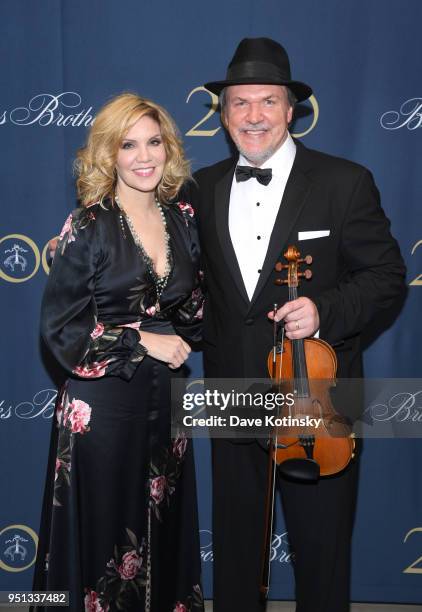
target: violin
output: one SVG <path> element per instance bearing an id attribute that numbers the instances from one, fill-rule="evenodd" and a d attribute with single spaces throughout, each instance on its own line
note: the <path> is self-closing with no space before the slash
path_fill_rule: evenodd
<path id="1" fill-rule="evenodd" d="M 294 405 L 283 411 L 281 415 L 290 416 L 293 422 L 307 416 L 311 419 L 320 419 L 318 427 L 287 427 L 276 432 L 277 439 L 274 451 L 274 460 L 284 475 L 301 480 L 314 480 L 322 476 L 333 475 L 343 470 L 348 464 L 353 456 L 355 441 L 351 436 L 350 427 L 346 420 L 337 413 L 332 403 L 330 389 L 336 385 L 337 358 L 335 352 L 329 344 L 318 338 L 309 338 L 294 340 L 284 339 L 283 343 L 276 343 L 269 355 L 267 364 L 270 375 L 276 387 L 290 390 L 294 397 Z M 275 269 L 279 272 L 287 268 L 287 279 L 276 278 L 276 285 L 287 284 L 289 289 L 289 301 L 296 300 L 298 296 L 299 277 L 304 277 L 308 280 L 312 278 L 312 273 L 309 269 L 299 273 L 299 264 L 304 263 L 310 265 L 313 259 L 309 255 L 301 260 L 299 252 L 295 246 L 289 246 L 284 256 L 288 264 L 277 262 Z"/>
<path id="2" fill-rule="evenodd" d="M 292 340 L 285 339 L 283 329 L 281 342 L 277 338 L 277 323 L 274 321 L 274 346 L 268 356 L 267 365 L 274 387 L 285 396 L 289 393 L 293 394 L 294 405 L 281 408 L 278 416 L 288 416 L 293 426 L 277 427 L 270 433 L 269 444 L 268 492 L 266 503 L 266 516 L 262 571 L 261 594 L 266 597 L 269 589 L 270 559 L 276 474 L 276 467 L 285 477 L 302 482 L 317 482 L 319 478 L 335 474 L 346 468 L 354 455 L 355 443 L 350 426 L 346 419 L 337 413 L 332 403 L 330 391 L 336 384 L 337 358 L 335 352 L 329 344 L 319 338 L 312 338 Z M 300 264 L 312 264 L 312 256 L 301 258 L 298 249 L 294 246 L 289 246 L 284 256 L 288 263 L 277 262 L 275 268 L 277 272 L 287 269 L 287 279 L 277 278 L 275 282 L 279 285 L 288 284 L 290 302 L 298 298 L 299 278 L 304 277 L 307 281 L 312 278 L 312 270 L 299 271 Z M 308 416 L 313 425 L 306 426 L 294 424 L 306 421 Z M 319 419 L 317 427 L 314 419 Z M 275 303 L 274 312 L 278 309 Z"/>

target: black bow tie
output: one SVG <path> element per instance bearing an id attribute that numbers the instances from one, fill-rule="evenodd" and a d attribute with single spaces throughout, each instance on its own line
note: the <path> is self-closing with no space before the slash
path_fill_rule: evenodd
<path id="1" fill-rule="evenodd" d="M 269 184 L 272 178 L 272 169 L 264 169 L 248 166 L 237 166 L 235 171 L 236 181 L 241 182 L 249 180 L 251 178 L 256 178 L 259 183 L 266 186 Z"/>

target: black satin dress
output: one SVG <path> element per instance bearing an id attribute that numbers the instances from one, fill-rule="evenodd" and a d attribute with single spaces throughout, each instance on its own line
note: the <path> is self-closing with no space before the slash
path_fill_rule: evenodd
<path id="1" fill-rule="evenodd" d="M 179 612 L 204 610 L 200 582 L 200 565 L 195 480 L 191 442 L 184 437 L 170 439 L 170 377 L 178 375 L 164 364 L 146 355 L 139 342 L 139 330 L 178 334 L 188 341 L 199 341 L 202 304 L 198 244 L 191 206 L 180 202 L 164 207 L 170 250 L 170 274 L 158 305 L 155 273 L 135 242 L 125 217 L 116 204 L 98 204 L 74 211 L 64 225 L 42 304 L 42 335 L 57 360 L 70 374 L 58 398 L 44 499 L 34 590 L 70 590 L 70 611 Z"/>

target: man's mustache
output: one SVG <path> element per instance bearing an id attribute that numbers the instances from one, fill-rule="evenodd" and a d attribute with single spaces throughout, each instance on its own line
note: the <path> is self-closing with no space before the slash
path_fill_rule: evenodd
<path id="1" fill-rule="evenodd" d="M 254 131 L 269 131 L 271 127 L 265 124 L 253 124 L 251 125 L 242 126 L 239 128 L 239 132 Z"/>

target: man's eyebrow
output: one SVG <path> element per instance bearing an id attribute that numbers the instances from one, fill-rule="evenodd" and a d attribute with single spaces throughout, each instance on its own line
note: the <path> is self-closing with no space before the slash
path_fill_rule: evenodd
<path id="1" fill-rule="evenodd" d="M 271 94 L 270 94 L 261 98 L 261 100 L 278 99 L 281 97 L 277 94 L 273 93 Z M 237 101 L 248 102 L 249 100 L 240 96 L 236 95 L 230 100 L 233 102 Z"/>

